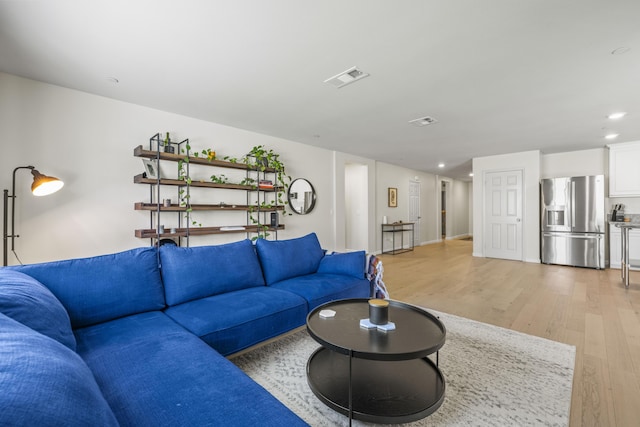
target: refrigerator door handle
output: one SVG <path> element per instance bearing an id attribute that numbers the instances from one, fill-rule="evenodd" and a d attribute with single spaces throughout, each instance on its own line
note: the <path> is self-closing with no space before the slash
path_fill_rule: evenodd
<path id="1" fill-rule="evenodd" d="M 575 181 L 571 180 L 571 190 L 570 188 L 571 193 L 570 197 L 571 197 L 571 228 L 572 232 L 574 230 L 575 222 L 575 203 L 576 205 L 575 196 Z"/>
<path id="2" fill-rule="evenodd" d="M 551 232 L 544 232 L 543 235 L 545 237 L 564 237 L 590 239 L 601 239 L 604 237 L 603 233 L 573 233 Z"/>

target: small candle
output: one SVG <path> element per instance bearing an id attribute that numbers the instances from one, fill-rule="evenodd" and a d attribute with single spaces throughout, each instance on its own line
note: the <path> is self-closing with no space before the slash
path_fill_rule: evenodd
<path id="1" fill-rule="evenodd" d="M 386 325 L 388 322 L 388 313 L 389 301 L 381 299 L 371 299 L 368 301 L 369 305 L 369 320 L 372 324 L 379 325 Z"/>

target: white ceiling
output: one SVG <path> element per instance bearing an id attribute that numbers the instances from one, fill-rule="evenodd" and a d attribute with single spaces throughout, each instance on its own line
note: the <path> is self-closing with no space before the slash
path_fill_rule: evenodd
<path id="1" fill-rule="evenodd" d="M 0 71 L 142 105 L 455 178 L 467 179 L 473 157 L 532 150 L 552 153 L 602 147 L 609 143 L 603 137 L 608 130 L 621 134 L 616 142 L 640 140 L 640 0 L 150 0 L 0 0 Z M 371 76 L 339 89 L 322 81 L 356 65 Z M 429 115 L 439 122 L 425 127 L 413 127 L 407 121 Z M 629 113 L 625 119 L 613 122 L 605 116 L 618 109 Z M 626 54 L 615 55 L 611 52 L 622 47 L 631 48 Z M 447 165 L 438 170 L 439 161 Z"/>

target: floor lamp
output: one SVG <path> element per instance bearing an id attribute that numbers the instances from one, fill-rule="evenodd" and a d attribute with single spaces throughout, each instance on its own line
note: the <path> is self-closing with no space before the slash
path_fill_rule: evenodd
<path id="1" fill-rule="evenodd" d="M 34 166 L 22 166 L 17 167 L 13 170 L 12 189 L 12 193 L 9 195 L 9 190 L 5 189 L 4 194 L 3 237 L 3 266 L 8 266 L 8 239 L 11 238 L 11 251 L 15 253 L 15 238 L 20 236 L 15 234 L 15 208 L 16 190 L 15 186 L 16 180 L 16 172 L 21 169 L 30 169 L 33 176 L 33 182 L 31 188 L 32 193 L 36 196 L 43 196 L 51 194 L 62 188 L 64 184 L 60 179 L 41 174 Z M 9 235 L 8 228 L 8 205 L 11 200 L 11 229 Z"/>

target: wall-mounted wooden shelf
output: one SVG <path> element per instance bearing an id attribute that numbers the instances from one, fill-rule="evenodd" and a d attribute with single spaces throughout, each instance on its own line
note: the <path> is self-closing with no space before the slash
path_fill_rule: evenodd
<path id="1" fill-rule="evenodd" d="M 246 211 L 257 210 L 258 206 L 254 205 L 250 206 L 246 205 L 224 205 L 222 206 L 218 204 L 191 204 L 190 206 L 193 211 Z M 168 207 L 161 204 L 159 207 L 157 203 L 150 203 L 138 202 L 134 204 L 134 210 L 139 210 L 154 211 L 158 210 L 164 212 L 185 212 L 188 208 L 185 206 L 181 206 L 177 204 L 172 204 Z M 271 212 L 281 210 L 285 207 L 282 206 L 278 206 L 274 207 L 260 207 L 260 211 L 266 211 Z"/>
<path id="2" fill-rule="evenodd" d="M 191 227 L 187 230 L 186 228 L 176 228 L 176 232 L 172 233 L 168 230 L 161 234 L 158 234 L 158 230 L 154 229 L 141 229 L 135 230 L 135 236 L 139 238 L 167 238 L 220 234 L 245 233 L 256 233 L 259 231 L 257 225 L 245 225 L 241 226 L 230 226 L 208 227 Z M 275 231 L 282 230 L 286 227 L 284 225 L 280 225 L 277 227 L 268 226 L 267 231 Z M 232 229 L 225 230 L 225 228 L 234 228 Z"/>
<path id="3" fill-rule="evenodd" d="M 186 245 L 189 246 L 189 237 L 216 234 L 246 233 L 247 237 L 272 232 L 276 239 L 278 230 L 284 229 L 284 225 L 270 226 L 267 213 L 282 211 L 286 208 L 282 205 L 270 206 L 267 200 L 275 200 L 275 194 L 283 190 L 283 187 L 259 188 L 258 183 L 261 179 L 274 179 L 266 174 L 275 174 L 274 168 L 263 168 L 248 164 L 215 159 L 211 160 L 205 157 L 195 156 L 182 152 L 182 147 L 189 147 L 188 140 L 169 143 L 179 154 L 165 152 L 161 150 L 162 141 L 159 133 L 150 138 L 148 151 L 140 145 L 134 148 L 134 156 L 144 158 L 178 163 L 182 161 L 187 173 L 194 165 L 246 171 L 247 181 L 255 182 L 255 185 L 249 185 L 229 183 L 219 183 L 202 180 L 192 180 L 189 184 L 183 179 L 177 179 L 178 172 L 176 168 L 176 178 L 148 178 L 145 173 L 134 176 L 133 183 L 150 185 L 150 202 L 138 202 L 134 204 L 134 210 L 150 212 L 150 229 L 135 229 L 135 236 L 141 238 L 150 238 L 152 244 L 163 238 L 178 238 L 179 245 L 182 238 L 186 238 Z M 217 226 L 211 227 L 191 226 L 188 218 L 193 211 L 205 211 L 228 212 L 239 211 L 246 212 L 246 225 L 238 226 Z M 212 203 L 201 204 L 189 203 L 192 199 L 189 192 L 189 188 L 217 189 L 243 191 L 247 193 L 246 204 Z M 174 203 L 165 207 L 160 199 L 162 186 L 181 188 L 179 198 L 182 203 Z M 160 217 L 164 212 L 177 214 L 177 226 L 174 234 L 169 231 L 175 228 L 165 226 L 164 233 L 158 233 L 157 224 L 162 224 Z M 183 220 L 187 218 L 187 227 L 182 226 Z M 186 196 L 182 195 L 185 190 Z"/>
<path id="4" fill-rule="evenodd" d="M 187 156 L 180 154 L 167 153 L 160 151 L 160 152 L 153 150 L 146 150 L 140 145 L 134 149 L 134 156 L 144 158 L 165 160 L 177 162 L 186 158 L 189 158 L 189 163 L 194 164 L 210 166 L 233 169 L 248 170 L 258 170 L 255 166 L 242 163 L 213 159 L 215 160 L 209 160 L 203 157 Z M 274 168 L 265 168 L 264 172 L 274 172 Z"/>

